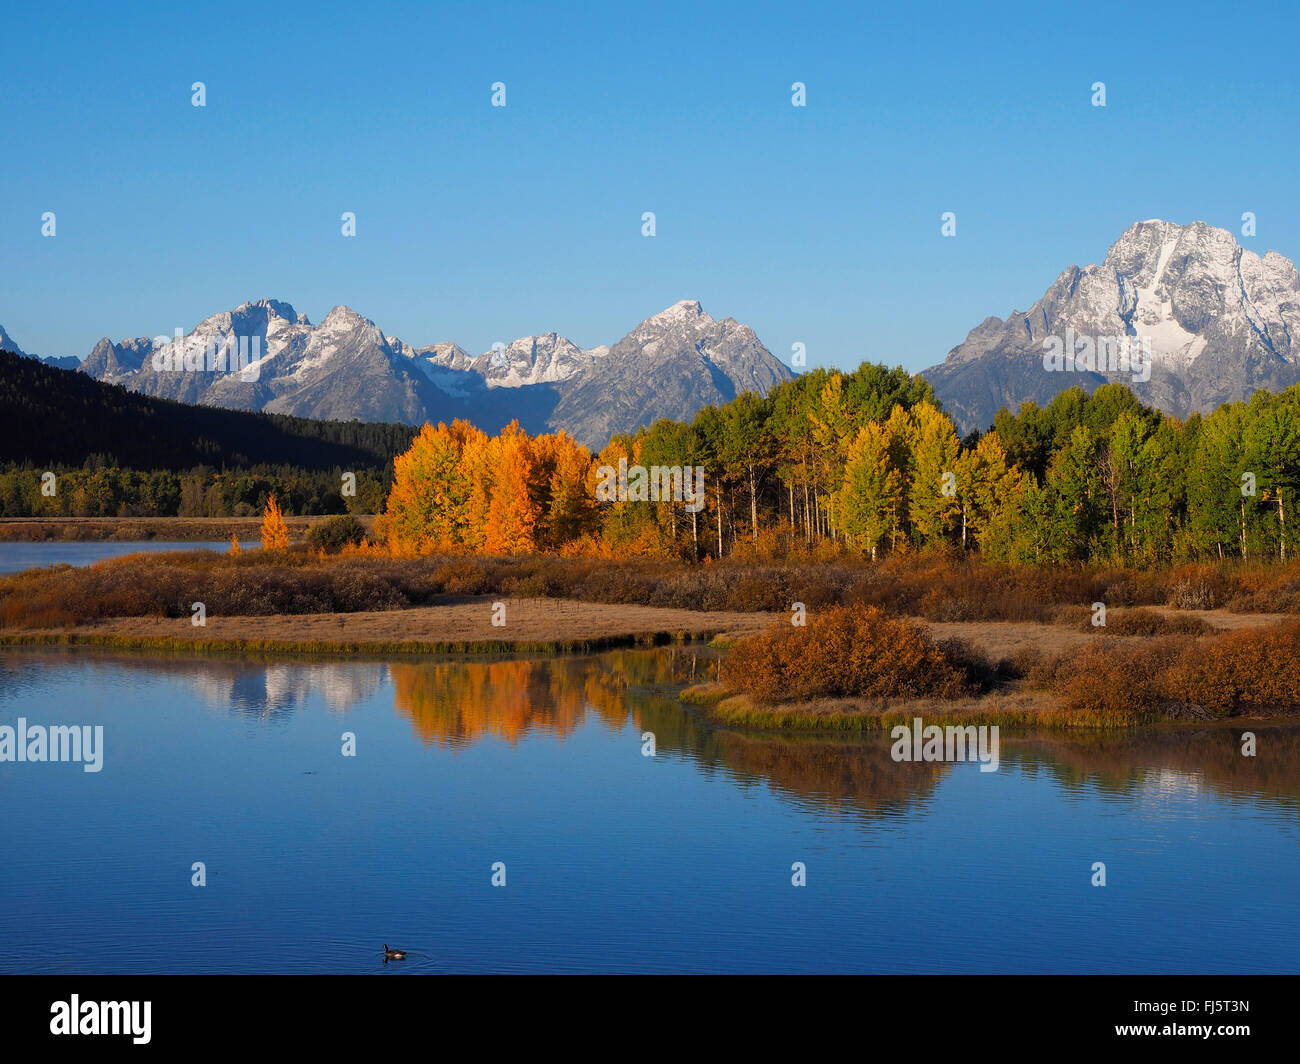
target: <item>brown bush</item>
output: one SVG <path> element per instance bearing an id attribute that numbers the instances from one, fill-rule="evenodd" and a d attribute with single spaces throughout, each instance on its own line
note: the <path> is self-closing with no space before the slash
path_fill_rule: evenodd
<path id="1" fill-rule="evenodd" d="M 1188 564 L 1174 570 L 1168 575 L 1166 603 L 1177 608 L 1190 609 L 1212 609 L 1222 605 L 1228 596 L 1229 585 L 1223 574 L 1216 568 L 1203 564 Z"/>
<path id="2" fill-rule="evenodd" d="M 1060 699 L 1060 710 L 1066 723 L 1102 726 L 1129 725 L 1166 717 L 1225 717 L 1255 710 L 1294 709 L 1300 707 L 1300 620 L 1273 628 L 1245 630 L 1199 638 L 1167 637 L 1136 645 L 1101 636 L 1078 651 L 1040 663 L 1030 671 L 1029 683 L 1053 691 Z"/>
<path id="3" fill-rule="evenodd" d="M 954 648 L 940 649 L 919 624 L 889 618 L 873 607 L 829 607 L 812 614 L 806 627 L 781 624 L 735 643 L 722 667 L 722 681 L 733 690 L 746 691 L 766 701 L 805 700 L 820 697 L 921 697 L 957 698 L 972 692 L 968 663 L 954 659 Z"/>
<path id="4" fill-rule="evenodd" d="M 1218 716 L 1232 715 L 1250 708 L 1290 708 L 1300 705 L 1300 622 L 1293 621 L 1274 628 L 1237 631 L 1202 641 L 1187 650 L 1163 680 L 1170 697 L 1185 704 L 1203 707 Z"/>
<path id="5" fill-rule="evenodd" d="M 1057 719 L 1066 724 L 1101 727 L 1129 726 L 1154 719 L 1167 696 L 1160 680 L 1160 672 L 1176 659 L 1182 645 L 1180 641 L 1162 640 L 1136 646 L 1101 637 L 1076 651 L 1039 664 L 1030 674 L 1030 681 L 1055 693 L 1061 699 Z"/>

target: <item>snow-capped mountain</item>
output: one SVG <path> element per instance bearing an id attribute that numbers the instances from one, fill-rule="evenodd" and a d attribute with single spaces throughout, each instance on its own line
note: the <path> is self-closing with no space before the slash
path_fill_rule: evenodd
<path id="1" fill-rule="evenodd" d="M 1259 389 L 1280 390 L 1300 380 L 1300 278 L 1293 262 L 1272 250 L 1261 256 L 1242 248 L 1231 233 L 1199 221 L 1184 225 L 1152 219 L 1134 224 L 1111 246 L 1102 264 L 1068 268 L 1028 311 L 984 320 L 937 366 L 924 372 L 946 409 L 965 430 L 987 428 L 1002 405 L 1014 411 L 1027 399 L 1042 404 L 1064 389 L 1080 384 L 1090 391 L 1108 380 L 1126 383 L 1145 402 L 1180 418 L 1231 401 L 1244 400 Z M 1110 358 L 1112 349 L 1130 354 L 1127 362 Z"/>
<path id="2" fill-rule="evenodd" d="M 613 432 L 627 431 L 661 417 L 690 418 L 704 404 L 724 402 L 745 389 L 764 392 L 793 374 L 767 351 L 750 328 L 730 318 L 715 322 L 695 301 L 682 301 L 642 322 L 615 345 L 585 349 L 554 331 L 521 338 L 474 357 L 449 341 L 415 348 L 347 307 L 336 307 L 316 326 L 288 304 L 265 298 L 212 316 L 164 345 L 146 337 L 99 341 L 80 368 L 93 377 L 155 396 L 191 403 L 329 419 L 418 423 L 465 417 L 493 433 L 514 418 L 532 432 L 561 428 L 593 448 L 603 446 Z"/>
<path id="3" fill-rule="evenodd" d="M 419 422 L 425 409 L 437 405 L 445 398 L 409 357 L 397 352 L 374 323 L 346 307 L 336 307 L 316 326 L 287 303 L 262 299 L 206 318 L 186 334 L 163 345 L 143 336 L 114 343 L 101 338 L 80 368 L 91 376 L 147 394 L 189 403 L 327 419 Z"/>
<path id="4" fill-rule="evenodd" d="M 646 319 L 567 383 L 556 406 L 552 422 L 565 428 L 579 440 L 608 438 L 612 433 L 647 425 L 660 418 L 689 419 L 702 406 L 724 403 L 746 390 L 764 394 L 794 374 L 761 343 L 751 328 L 730 318 L 715 321 L 695 300 L 684 300 Z"/>
<path id="5" fill-rule="evenodd" d="M 479 355 L 469 367 L 481 374 L 490 387 L 520 387 L 533 384 L 565 381 L 594 364 L 596 359 L 608 353 L 608 346 L 585 351 L 568 339 L 552 332 L 545 335 L 524 337 Z"/>

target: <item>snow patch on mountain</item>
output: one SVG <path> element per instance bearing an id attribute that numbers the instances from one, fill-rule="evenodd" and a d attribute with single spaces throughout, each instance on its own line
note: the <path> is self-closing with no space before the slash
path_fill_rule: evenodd
<path id="1" fill-rule="evenodd" d="M 1124 381 L 1146 402 L 1176 416 L 1212 409 L 1222 402 L 1248 398 L 1255 390 L 1284 388 L 1300 379 L 1300 348 L 1295 339 L 1300 328 L 1300 280 L 1293 262 L 1272 250 L 1261 256 L 1240 246 L 1231 232 L 1198 221 L 1185 225 L 1154 219 L 1132 224 L 1109 249 L 1102 264 L 1068 268 L 1026 313 L 985 319 L 937 366 L 924 373 L 963 428 L 986 428 L 1002 404 L 1016 409 L 1023 400 L 1043 401 L 1076 383 L 1092 389 L 1109 379 Z M 1044 340 L 1067 335 L 1069 329 L 1078 337 L 1125 337 L 1150 342 L 1152 363 L 1150 381 L 1134 381 L 1130 375 L 1105 372 L 1047 373 L 1042 363 Z"/>

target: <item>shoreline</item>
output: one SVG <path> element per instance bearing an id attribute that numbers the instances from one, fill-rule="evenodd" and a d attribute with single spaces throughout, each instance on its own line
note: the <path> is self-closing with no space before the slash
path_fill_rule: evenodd
<path id="1" fill-rule="evenodd" d="M 786 615 L 768 612 L 707 611 L 594 602 L 573 599 L 453 596 L 436 605 L 355 613 L 207 616 L 205 625 L 196 628 L 188 617 L 116 617 L 60 627 L 0 630 L 0 650 L 98 650 L 221 658 L 247 656 L 271 659 L 380 660 L 388 658 L 577 655 L 617 649 L 708 644 L 718 648 L 782 622 Z M 791 735 L 878 734 L 918 716 L 935 723 L 993 725 L 1014 730 L 1122 731 L 1159 724 L 1203 727 L 1252 719 L 1284 723 L 1300 719 L 1300 707 L 1236 717 L 1214 716 L 1195 707 L 1172 705 L 1154 718 L 1113 725 L 1085 724 L 1069 719 L 1052 692 L 1014 678 L 980 694 L 947 701 L 934 698 L 890 699 L 840 698 L 799 702 L 763 701 L 712 682 L 685 687 L 676 695 L 681 706 L 717 727 Z M 1099 637 L 1095 631 L 1039 622 L 921 622 L 935 639 L 961 638 L 997 663 L 1033 647 L 1047 654 L 1069 654 Z M 1263 628 L 1284 619 L 1283 615 L 1207 611 L 1171 611 L 1199 617 L 1217 631 Z M 1149 636 L 1110 636 L 1119 643 L 1141 646 Z M 493 625 L 499 607 L 504 607 L 504 625 Z"/>
<path id="2" fill-rule="evenodd" d="M 337 659 L 342 656 L 355 661 L 383 660 L 394 655 L 428 657 L 575 655 L 616 649 L 643 648 L 711 642 L 719 633 L 703 632 L 660 632 L 544 642 L 526 641 L 396 642 L 317 642 L 282 640 L 209 640 L 179 637 L 120 636 L 72 632 L 44 632 L 0 636 L 0 651 L 11 649 L 93 649 L 145 653 L 177 653 L 195 656 L 262 656 L 273 658 Z"/>
<path id="3" fill-rule="evenodd" d="M 1300 723 L 1300 706 L 1275 709 L 1274 713 L 1262 713 L 1256 708 L 1236 716 L 1205 716 L 1182 707 L 1158 717 L 1111 724 L 1076 723 L 1060 713 L 1058 701 L 1048 690 L 1018 687 L 949 702 L 932 699 L 876 700 L 859 698 L 821 699 L 803 703 L 758 703 L 747 695 L 724 691 L 719 684 L 705 683 L 685 688 L 678 696 L 683 706 L 697 712 L 712 725 L 722 728 L 771 735 L 824 737 L 886 735 L 897 725 L 910 725 L 917 716 L 928 725 L 995 726 L 1013 733 L 1039 731 L 1057 734 L 1125 734 L 1152 727 L 1184 728 L 1237 727 L 1248 724 L 1271 725 Z"/>
<path id="4" fill-rule="evenodd" d="M 226 541 L 233 535 L 243 540 L 258 540 L 263 517 L 257 515 L 241 517 L 0 517 L 0 543 L 143 542 L 154 541 L 196 543 Z M 313 525 L 340 515 L 286 516 L 284 521 L 292 539 L 301 539 Z M 369 532 L 375 515 L 354 515 Z"/>

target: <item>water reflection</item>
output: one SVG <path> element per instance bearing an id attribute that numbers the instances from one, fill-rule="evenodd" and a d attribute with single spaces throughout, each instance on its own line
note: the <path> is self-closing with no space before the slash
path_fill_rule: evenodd
<path id="1" fill-rule="evenodd" d="M 244 717 L 269 720 L 305 709 L 317 698 L 329 711 L 341 714 L 380 691 L 389 678 L 387 665 L 354 661 L 333 663 L 268 661 L 260 663 L 246 659 L 112 655 L 78 650 L 43 652 L 39 654 L 0 655 L 0 704 L 28 693 L 33 688 L 57 680 L 51 663 L 61 662 L 84 669 L 107 686 L 120 682 L 123 672 L 142 683 L 164 676 L 189 688 L 198 703 L 210 709 L 225 709 Z"/>
<path id="2" fill-rule="evenodd" d="M 682 686 L 715 676 L 718 654 L 699 646 L 539 659 L 446 659 L 402 662 L 257 660 L 143 656 L 72 651 L 0 655 L 0 705 L 65 674 L 49 665 L 60 660 L 102 676 L 106 685 L 129 673 L 150 684 L 162 675 L 190 690 L 199 704 L 252 720 L 275 722 L 317 704 L 340 715 L 364 703 L 388 701 L 424 746 L 456 750 L 491 740 L 515 746 L 528 736 L 546 736 L 563 743 L 592 723 L 609 731 L 654 732 L 658 756 L 686 759 L 705 774 L 722 773 L 742 784 L 766 784 L 790 800 L 822 809 L 872 815 L 901 811 L 928 799 L 954 766 L 942 763 L 892 761 L 888 737 L 878 732 L 855 736 L 748 732 L 718 728 L 676 698 Z M 1157 802 L 1191 799 L 1203 794 L 1260 800 L 1300 810 L 1300 726 L 1283 723 L 1227 724 L 1212 726 L 1169 726 L 1122 732 L 1049 732 L 1002 735 L 1002 769 L 1052 779 L 1066 798 L 1095 794 Z M 1241 734 L 1247 727 L 1257 736 L 1255 756 L 1242 756 Z"/>
<path id="3" fill-rule="evenodd" d="M 1241 756 L 1239 727 L 1152 728 L 1143 732 L 1003 734 L 1000 771 L 982 775 L 974 766 L 893 762 L 888 736 L 761 735 L 717 728 L 676 698 L 682 684 L 711 677 L 716 658 L 700 647 L 536 660 L 280 661 L 69 652 L 0 653 L 0 720 L 104 722 L 106 770 L 88 775 L 70 766 L 1 765 L 0 971 L 385 971 L 378 943 L 397 942 L 412 953 L 395 971 L 631 970 L 774 971 L 1293 971 L 1300 727 L 1255 725 L 1257 756 Z M 1119 890 L 1092 889 L 1089 867 L 1104 857 Z M 497 859 L 509 864 L 511 889 L 491 888 L 487 872 Z M 204 859 L 213 878 L 205 891 L 191 886 L 191 861 Z M 793 860 L 808 861 L 809 890 L 790 887 Z M 48 943 L 29 934 L 59 912 L 59 934 Z M 343 731 L 357 733 L 359 756 L 341 756 Z M 658 757 L 640 757 L 641 735 L 654 732 Z M 954 936 L 951 912 L 976 914 Z"/>
<path id="4" fill-rule="evenodd" d="M 1102 793 L 1130 796 L 1139 795 L 1152 800 L 1192 797 L 1207 791 L 1233 798 L 1265 797 L 1295 810 L 1300 808 L 1300 726 L 1277 722 L 1242 723 L 1229 722 L 1209 727 L 1162 726 L 1129 733 L 1106 732 L 1056 735 L 1044 733 L 1014 740 L 1003 749 L 1004 763 L 1017 765 L 1028 774 L 1043 772 L 1055 779 L 1068 795 L 1088 786 Z M 1254 756 L 1243 756 L 1242 734 L 1248 730 L 1256 736 Z"/>

